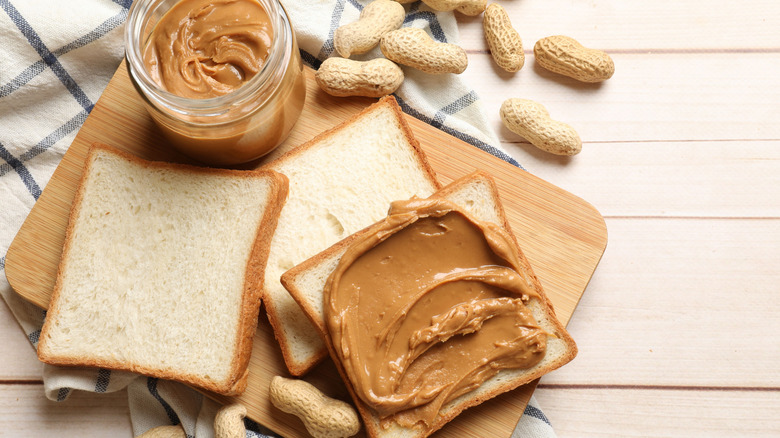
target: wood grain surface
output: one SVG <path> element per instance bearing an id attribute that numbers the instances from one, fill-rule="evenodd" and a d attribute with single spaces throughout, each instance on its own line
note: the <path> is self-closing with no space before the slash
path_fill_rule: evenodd
<path id="1" fill-rule="evenodd" d="M 606 227 L 598 211 L 582 199 L 409 116 L 405 116 L 443 184 L 478 169 L 485 170 L 494 176 L 510 223 L 553 304 L 560 321 L 567 324 L 601 257 L 607 242 Z M 79 133 L 9 249 L 5 267 L 8 280 L 17 293 L 41 307 L 47 306 L 54 283 L 70 207 L 76 190 L 88 147 L 94 142 L 106 143 L 148 159 L 190 162 L 169 147 L 147 114 L 122 65 L 108 86 Z M 247 391 L 237 399 L 247 406 L 251 418 L 282 434 L 297 434 L 303 432 L 302 423 L 270 406 L 267 395 L 268 384 L 274 375 L 287 375 L 279 351 L 267 321 L 261 319 L 254 343 Z M 338 123 L 374 101 L 361 98 L 334 98 L 323 93 L 314 84 L 312 71 L 307 69 L 307 102 L 304 112 L 289 139 L 269 157 L 242 167 L 257 167 Z M 446 426 L 438 436 L 482 435 L 487 436 L 510 436 L 536 384 L 531 384 L 500 396 L 478 407 L 470 409 Z M 332 396 L 348 400 L 348 395 L 332 363 L 326 361 L 305 378 Z M 234 399 L 210 394 L 219 401 L 228 402 Z"/>

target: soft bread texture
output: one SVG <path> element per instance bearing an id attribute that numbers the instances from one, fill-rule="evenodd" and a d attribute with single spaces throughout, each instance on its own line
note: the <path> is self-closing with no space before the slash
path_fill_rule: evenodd
<path id="1" fill-rule="evenodd" d="M 103 145 L 93 145 L 72 207 L 56 283 L 38 347 L 38 357 L 45 363 L 126 370 L 161 378 L 177 380 L 225 395 L 235 395 L 245 390 L 248 364 L 259 310 L 265 264 L 272 234 L 287 191 L 287 178 L 275 172 L 214 169 L 146 161 Z"/>
<path id="2" fill-rule="evenodd" d="M 536 320 L 543 329 L 554 336 L 548 336 L 546 355 L 541 362 L 529 369 L 503 370 L 476 389 L 444 405 L 430 428 L 405 428 L 393 423 L 388 428 L 382 428 L 376 413 L 356 396 L 333 349 L 324 319 L 323 300 L 323 291 L 328 278 L 335 269 L 346 250 L 362 232 L 351 236 L 295 267 L 283 275 L 282 282 L 310 319 L 320 335 L 325 341 L 363 419 L 368 435 L 372 437 L 398 437 L 419 438 L 427 436 L 439 429 L 465 409 L 479 404 L 500 394 L 532 381 L 572 360 L 577 352 L 576 344 L 555 316 L 553 309 L 530 265 L 518 246 L 519 259 L 526 275 L 531 278 L 535 289 L 543 300 L 532 299 L 529 305 Z M 450 200 L 476 219 L 500 224 L 511 233 L 495 184 L 490 176 L 480 171 L 452 183 L 433 195 Z"/>
<path id="3" fill-rule="evenodd" d="M 292 375 L 303 375 L 327 355 L 327 349 L 307 318 L 280 282 L 281 275 L 294 266 L 339 241 L 384 217 L 391 202 L 416 196 L 427 197 L 439 188 L 435 175 L 411 133 L 395 100 L 388 96 L 344 123 L 318 136 L 265 166 L 287 176 L 290 182 L 289 196 L 280 216 L 278 227 L 272 241 L 265 279 L 264 303 L 287 367 Z"/>

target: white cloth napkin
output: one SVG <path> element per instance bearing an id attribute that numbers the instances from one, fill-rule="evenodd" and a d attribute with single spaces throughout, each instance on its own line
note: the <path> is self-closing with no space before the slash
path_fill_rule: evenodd
<path id="1" fill-rule="evenodd" d="M 123 24 L 132 0 L 0 0 L 0 271 L 4 271 L 6 253 L 12 240 L 123 57 Z M 185 385 L 129 373 L 99 369 L 60 368 L 46 365 L 42 376 L 46 395 L 50 400 L 65 401 L 74 389 L 99 393 L 127 390 L 134 435 L 156 426 L 181 423 L 189 437 L 213 437 L 213 421 L 218 405 Z M 501 149 L 495 134 L 489 127 L 477 95 L 456 75 L 431 76 L 405 67 L 406 81 L 395 94 L 404 111 L 513 164 L 519 165 Z M 282 0 L 293 22 L 304 60 L 314 68 L 333 53 L 332 33 L 339 25 L 356 20 L 367 0 Z M 458 31 L 453 13 L 436 13 L 417 2 L 406 6 L 407 16 L 404 25 L 425 28 L 436 40 L 457 43 Z M 46 312 L 24 300 L 12 291 L 4 275 L 0 275 L 0 293 L 35 348 Z M 519 421 L 513 437 L 555 437 L 554 431 L 533 398 Z M 247 419 L 247 436 L 263 436 L 272 432 Z M 378 49 L 362 57 L 380 56 Z"/>

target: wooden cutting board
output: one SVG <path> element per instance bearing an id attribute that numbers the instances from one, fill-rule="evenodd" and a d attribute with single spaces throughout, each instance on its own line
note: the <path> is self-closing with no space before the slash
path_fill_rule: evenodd
<path id="1" fill-rule="evenodd" d="M 605 223 L 597 210 L 585 201 L 565 191 L 408 115 L 407 120 L 443 184 L 478 169 L 485 170 L 494 176 L 511 226 L 554 306 L 559 319 L 565 324 L 569 321 L 605 249 L 607 238 Z M 186 158 L 170 149 L 148 115 L 122 64 L 110 82 L 58 167 L 8 250 L 5 268 L 8 281 L 18 294 L 45 309 L 48 305 L 62 249 L 68 216 L 88 148 L 94 142 L 107 143 L 147 159 L 189 162 Z M 287 375 L 278 346 L 267 321 L 261 317 L 254 344 L 247 392 L 237 399 L 247 406 L 250 418 L 285 436 L 305 436 L 305 429 L 297 419 L 274 408 L 267 399 L 268 384 L 274 375 Z M 484 436 L 509 437 L 535 387 L 535 383 L 514 390 L 466 411 L 436 434 L 441 437 Z M 375 100 L 362 98 L 334 98 L 320 91 L 313 80 L 313 71 L 307 68 L 307 103 L 303 113 L 289 138 L 278 150 L 261 162 L 252 163 L 243 167 L 256 167 L 346 119 Z M 327 360 L 305 377 L 329 395 L 347 400 L 349 396 L 332 363 Z M 229 402 L 230 398 L 208 394 L 220 401 Z"/>

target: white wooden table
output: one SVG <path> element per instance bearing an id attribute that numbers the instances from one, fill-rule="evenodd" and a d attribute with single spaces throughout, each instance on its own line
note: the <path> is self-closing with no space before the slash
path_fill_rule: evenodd
<path id="1" fill-rule="evenodd" d="M 569 326 L 581 352 L 571 364 L 543 378 L 536 395 L 560 437 L 699 436 L 780 436 L 780 145 L 780 4 L 775 0 L 732 1 L 718 0 L 592 0 L 507 0 L 502 2 L 523 38 L 527 55 L 526 66 L 518 74 L 510 75 L 493 66 L 481 33 L 481 18 L 460 17 L 462 43 L 471 58 L 464 78 L 476 88 L 505 148 L 531 172 L 591 202 L 605 216 L 609 234 L 608 248 Z M 58 404 L 44 400 L 39 362 L 4 303 L 0 307 L 0 436 L 131 436 L 126 394 L 75 394 L 68 402 Z M 576 127 L 584 141 L 583 153 L 570 159 L 544 154 L 501 126 L 497 109 L 506 97 L 525 97 L 544 103 L 553 116 Z M 536 39 L 561 33 L 611 53 L 617 67 L 614 77 L 600 86 L 582 85 L 536 67 L 531 50 Z"/>

